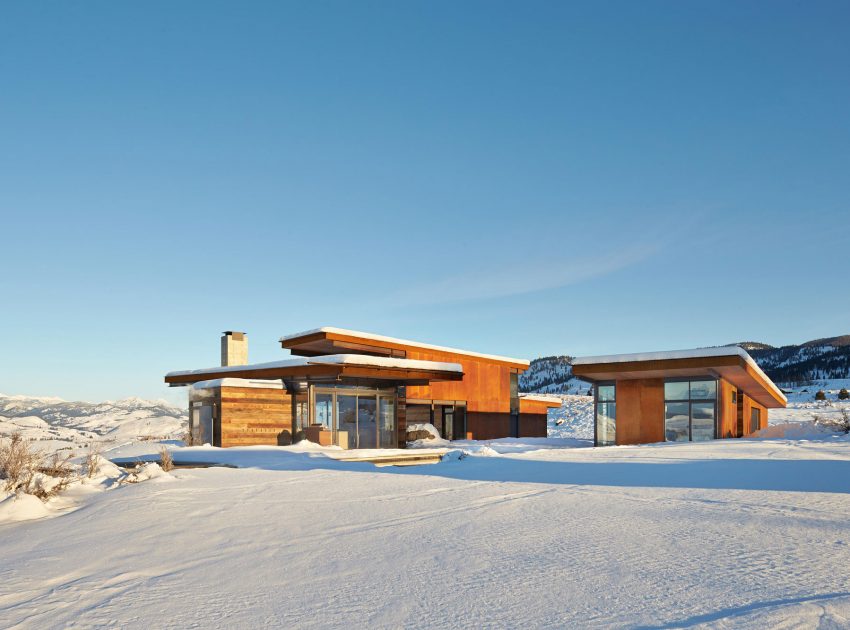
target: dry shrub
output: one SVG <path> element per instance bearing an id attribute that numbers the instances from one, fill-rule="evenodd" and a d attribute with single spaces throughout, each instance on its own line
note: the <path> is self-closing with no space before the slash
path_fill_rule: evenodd
<path id="1" fill-rule="evenodd" d="M 29 442 L 23 439 L 20 433 L 15 432 L 11 435 L 8 441 L 0 445 L 0 479 L 4 482 L 3 487 L 6 492 L 13 492 L 30 487 L 44 456 L 38 451 L 34 450 Z"/>
<path id="2" fill-rule="evenodd" d="M 83 468 L 87 477 L 92 478 L 97 470 L 98 466 L 98 460 L 101 450 L 101 444 L 95 441 L 93 441 L 88 444 L 87 450 L 83 464 Z"/>
<path id="3" fill-rule="evenodd" d="M 33 495 L 45 501 L 63 491 L 76 477 L 76 471 L 70 462 L 71 458 L 70 453 L 63 457 L 56 452 L 48 459 L 40 452 L 33 448 L 31 442 L 24 440 L 19 433 L 14 433 L 8 441 L 0 445 L 0 478 L 3 482 L 3 489 L 8 492 L 22 492 Z"/>
<path id="4" fill-rule="evenodd" d="M 58 452 L 54 452 L 50 458 L 42 461 L 42 463 L 38 468 L 38 472 L 54 477 L 63 479 L 72 477 L 76 475 L 76 470 L 70 462 L 73 455 L 69 453 L 62 457 Z"/>
<path id="5" fill-rule="evenodd" d="M 841 408 L 839 411 L 840 418 L 830 418 L 819 415 L 815 415 L 813 420 L 814 424 L 822 426 L 830 431 L 839 432 L 847 434 L 850 433 L 850 412 L 845 408 Z"/>
<path id="6" fill-rule="evenodd" d="M 174 467 L 173 458 L 171 452 L 167 448 L 163 446 L 160 452 L 160 465 L 163 471 L 167 472 L 172 471 Z"/>
<path id="7" fill-rule="evenodd" d="M 187 430 L 182 436 L 182 440 L 185 446 L 189 447 L 192 446 L 201 446 L 203 445 L 200 439 L 200 436 L 195 433 L 192 429 L 191 425 Z"/>

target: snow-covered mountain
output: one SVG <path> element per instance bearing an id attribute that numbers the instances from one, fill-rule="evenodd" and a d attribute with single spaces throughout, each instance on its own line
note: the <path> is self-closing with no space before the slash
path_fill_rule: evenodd
<path id="1" fill-rule="evenodd" d="M 746 343 L 759 346 L 750 348 L 744 343 L 739 344 L 746 349 L 768 375 L 777 383 L 790 384 L 800 384 L 817 381 L 850 378 L 850 334 L 836 337 L 814 340 L 798 345 L 775 347 L 759 344 Z"/>
<path id="2" fill-rule="evenodd" d="M 748 351 L 767 374 L 777 383 L 788 386 L 830 381 L 850 378 L 850 335 L 813 340 L 802 344 L 776 347 L 760 342 L 747 341 L 736 343 Z M 585 394 L 588 388 L 587 384 L 572 377 L 571 358 L 568 354 L 534 359 L 528 370 L 520 376 L 520 390 L 525 392 Z"/>
<path id="3" fill-rule="evenodd" d="M 12 396 L 0 394 L 0 437 L 19 431 L 25 438 L 49 445 L 54 449 L 65 446 L 76 448 L 95 441 L 110 445 L 138 439 L 169 438 L 181 433 L 185 428 L 187 416 L 185 411 L 160 400 L 151 401 L 135 398 L 97 403 L 67 401 L 53 397 Z"/>
<path id="4" fill-rule="evenodd" d="M 519 376 L 519 387 L 521 392 L 552 393 L 576 394 L 588 392 L 588 384 L 572 377 L 571 355 L 556 355 L 532 360 L 528 370 Z"/>

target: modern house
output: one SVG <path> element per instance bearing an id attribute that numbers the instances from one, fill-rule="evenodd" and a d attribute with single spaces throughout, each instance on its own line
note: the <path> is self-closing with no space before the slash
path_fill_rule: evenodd
<path id="1" fill-rule="evenodd" d="M 593 384 L 595 417 L 594 441 L 597 446 L 649 443 L 665 441 L 694 441 L 747 436 L 767 426 L 768 409 L 786 407 L 786 396 L 764 373 L 746 351 L 736 345 L 695 350 L 585 357 L 577 358 L 572 361 L 574 375 Z"/>
<path id="2" fill-rule="evenodd" d="M 431 422 L 446 439 L 491 439 L 505 437 L 546 437 L 548 408 L 560 406 L 558 398 L 518 394 L 518 376 L 530 366 L 528 361 L 330 327 L 325 327 L 280 338 L 281 347 L 290 351 L 294 358 L 259 364 L 247 364 L 247 335 L 229 330 L 222 336 L 222 367 L 168 373 L 164 380 L 172 386 L 191 386 L 189 398 L 191 427 L 198 439 L 219 446 L 286 444 L 306 438 L 323 445 L 336 445 L 346 448 L 404 448 L 407 425 Z"/>

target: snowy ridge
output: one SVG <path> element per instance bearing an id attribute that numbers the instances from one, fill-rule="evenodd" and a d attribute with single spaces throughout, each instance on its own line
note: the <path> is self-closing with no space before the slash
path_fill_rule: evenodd
<path id="1" fill-rule="evenodd" d="M 152 401 L 136 398 L 96 403 L 66 401 L 59 398 L 0 395 L 0 436 L 7 436 L 17 432 L 51 450 L 67 447 L 72 448 L 85 445 L 92 441 L 116 443 L 129 440 L 174 437 L 185 429 L 186 412 L 160 400 Z"/>

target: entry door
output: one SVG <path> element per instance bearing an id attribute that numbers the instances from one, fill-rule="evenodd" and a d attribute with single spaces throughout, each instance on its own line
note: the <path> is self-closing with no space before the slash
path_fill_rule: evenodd
<path id="1" fill-rule="evenodd" d="M 519 414 L 513 413 L 510 416 L 510 433 L 512 437 L 519 438 Z"/>
<path id="2" fill-rule="evenodd" d="M 358 396 L 357 417 L 357 433 L 358 437 L 357 448 L 366 449 L 373 449 L 378 447 L 378 440 L 377 405 L 375 396 Z"/>
<path id="3" fill-rule="evenodd" d="M 214 439 L 213 434 L 214 410 L 213 405 L 206 404 L 193 406 L 192 411 L 191 424 L 190 428 L 194 444 L 213 444 Z"/>
<path id="4" fill-rule="evenodd" d="M 446 405 L 442 407 L 443 411 L 443 437 L 448 440 L 454 440 L 454 407 Z"/>

